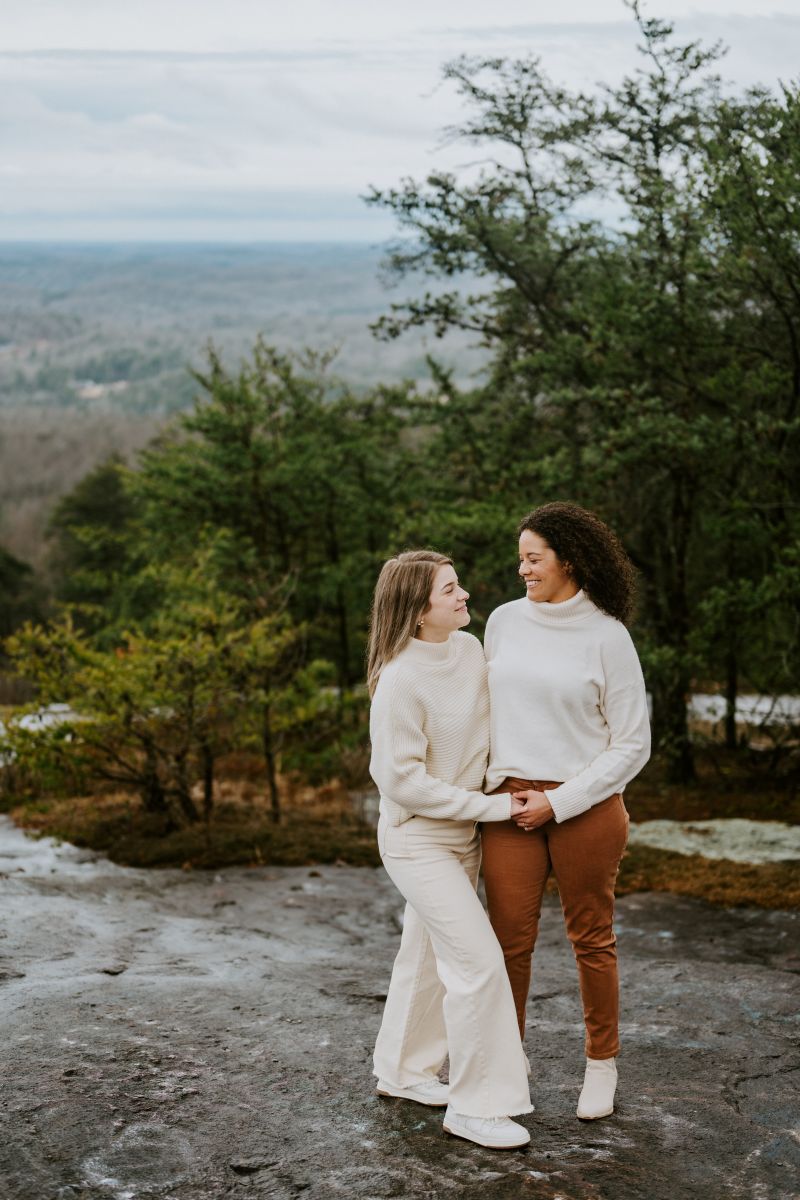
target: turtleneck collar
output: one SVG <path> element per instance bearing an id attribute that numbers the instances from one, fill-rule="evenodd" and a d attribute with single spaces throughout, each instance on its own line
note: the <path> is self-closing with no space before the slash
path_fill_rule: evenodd
<path id="1" fill-rule="evenodd" d="M 435 664 L 447 662 L 454 656 L 456 638 L 451 634 L 445 642 L 428 642 L 415 637 L 411 638 L 408 644 L 403 650 L 403 654 L 420 663 Z"/>
<path id="2" fill-rule="evenodd" d="M 530 618 L 542 624 L 559 625 L 584 619 L 599 610 L 581 588 L 575 595 L 567 600 L 557 603 L 531 601 L 527 597 L 523 599 L 525 610 Z"/>

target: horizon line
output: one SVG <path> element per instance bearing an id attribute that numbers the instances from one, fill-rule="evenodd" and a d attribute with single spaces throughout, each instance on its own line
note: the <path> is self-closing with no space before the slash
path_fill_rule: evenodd
<path id="1" fill-rule="evenodd" d="M 180 247 L 219 246 L 245 248 L 256 246 L 348 246 L 366 248 L 385 248 L 389 241 L 377 242 L 367 239 L 314 238 L 280 239 L 258 238 L 248 239 L 204 238 L 192 239 L 170 238 L 108 238 L 96 239 L 74 238 L 10 238 L 0 236 L 0 247 L 17 246 L 77 246 L 92 247 L 115 246 L 175 246 Z M 388 241 L 398 240 L 393 238 Z"/>

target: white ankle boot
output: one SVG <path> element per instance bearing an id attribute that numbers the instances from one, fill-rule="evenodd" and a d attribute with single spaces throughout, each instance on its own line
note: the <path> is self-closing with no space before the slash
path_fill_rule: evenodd
<path id="1" fill-rule="evenodd" d="M 481 1118 L 455 1113 L 449 1105 L 444 1118 L 443 1128 L 448 1133 L 491 1149 L 514 1149 L 530 1143 L 530 1134 L 526 1128 L 507 1117 Z"/>
<path id="2" fill-rule="evenodd" d="M 617 1071 L 615 1058 L 603 1060 L 595 1060 L 587 1058 L 587 1062 L 583 1086 L 579 1099 L 577 1110 L 577 1117 L 584 1120 L 592 1120 L 611 1115 L 614 1110 L 614 1099 L 617 1082 Z"/>

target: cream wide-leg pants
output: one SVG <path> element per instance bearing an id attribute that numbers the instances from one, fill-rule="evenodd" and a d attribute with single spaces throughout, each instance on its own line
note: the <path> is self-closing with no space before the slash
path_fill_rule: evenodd
<path id="1" fill-rule="evenodd" d="M 378 1078 L 399 1088 L 435 1079 L 448 1051 L 450 1059 L 449 1103 L 456 1112 L 475 1117 L 509 1116 L 531 1112 L 527 1063 L 521 1043 L 513 998 L 501 949 L 476 891 L 480 862 L 480 838 L 474 821 L 452 821 L 415 816 L 399 826 L 389 825 L 382 815 L 378 827 L 379 848 L 385 869 L 407 901 L 400 949 L 396 958 L 374 1055 L 374 1071 Z"/>

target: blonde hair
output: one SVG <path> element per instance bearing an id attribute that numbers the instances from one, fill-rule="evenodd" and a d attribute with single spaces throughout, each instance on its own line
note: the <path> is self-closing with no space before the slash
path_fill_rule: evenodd
<path id="1" fill-rule="evenodd" d="M 442 565 L 454 565 L 449 557 L 430 550 L 413 550 L 404 552 L 390 559 L 383 565 L 376 584 L 372 603 L 367 658 L 367 682 L 370 697 L 374 694 L 382 669 L 400 653 L 415 634 L 419 622 L 428 606 L 436 572 Z"/>

